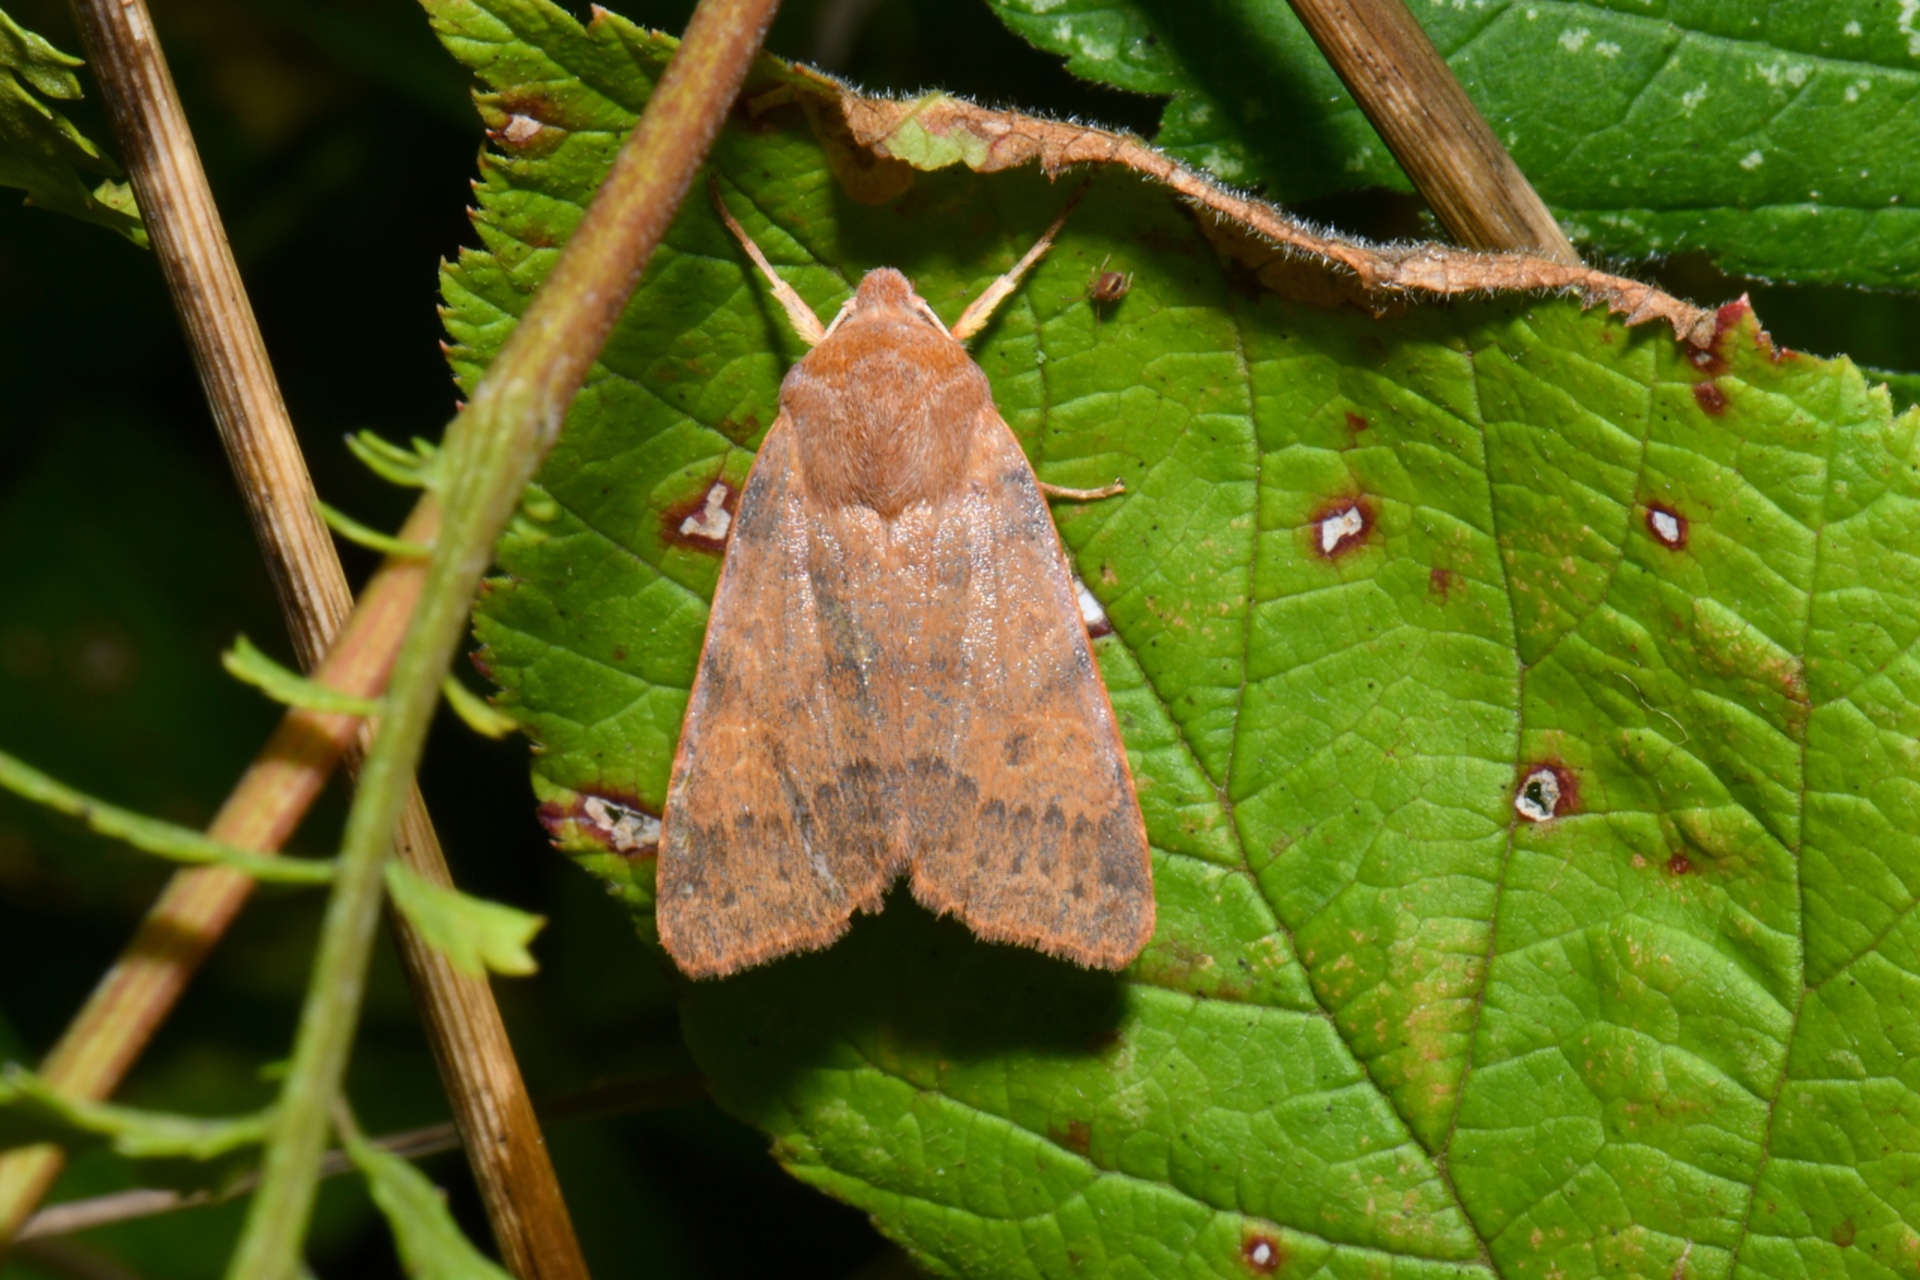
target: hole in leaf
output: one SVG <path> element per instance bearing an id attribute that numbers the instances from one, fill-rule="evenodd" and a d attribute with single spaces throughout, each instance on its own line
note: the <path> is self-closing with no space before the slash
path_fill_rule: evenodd
<path id="1" fill-rule="evenodd" d="M 1537 824 L 1572 812 L 1577 795 L 1573 777 L 1566 769 L 1554 764 L 1540 764 L 1532 767 L 1527 771 L 1515 793 L 1513 804 L 1516 811 L 1523 819 Z"/>

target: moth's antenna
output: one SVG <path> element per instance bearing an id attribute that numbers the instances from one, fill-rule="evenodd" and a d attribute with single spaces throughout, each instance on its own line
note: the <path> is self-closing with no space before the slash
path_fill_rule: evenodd
<path id="1" fill-rule="evenodd" d="M 818 345 L 825 336 L 825 330 L 817 316 L 792 287 L 783 280 L 730 212 L 721 195 L 718 173 L 709 173 L 709 190 L 712 201 L 722 221 L 739 242 L 769 283 L 796 333 L 810 347 Z"/>
<path id="2" fill-rule="evenodd" d="M 1072 196 L 1040 238 L 1012 268 L 998 278 L 966 308 L 950 329 L 951 335 L 963 344 L 984 328 L 999 305 L 1010 295 L 1026 272 L 1046 253 L 1069 215 L 1084 197 L 1091 184 L 1090 180 Z"/>

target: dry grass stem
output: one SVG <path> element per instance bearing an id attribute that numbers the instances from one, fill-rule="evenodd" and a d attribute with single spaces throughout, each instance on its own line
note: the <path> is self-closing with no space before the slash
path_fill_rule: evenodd
<path id="1" fill-rule="evenodd" d="M 1529 252 L 1564 266 L 1579 267 L 1581 261 L 1562 230 L 1402 0 L 1290 0 L 1293 8 L 1410 179 L 1449 232 L 1464 246 L 1476 250 Z"/>

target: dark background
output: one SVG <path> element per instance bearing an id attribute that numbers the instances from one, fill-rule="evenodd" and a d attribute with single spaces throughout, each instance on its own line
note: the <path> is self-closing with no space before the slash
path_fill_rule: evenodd
<path id="1" fill-rule="evenodd" d="M 281 627 L 153 258 L 107 232 L 34 210 L 0 191 L 0 746 L 91 792 L 178 821 L 203 825 L 274 723 L 274 708 L 221 674 L 217 655 L 241 631 L 288 660 Z M 407 0 L 154 0 L 154 13 L 321 495 L 372 525 L 395 528 L 413 498 L 370 477 L 341 447 L 344 434 L 368 427 L 393 440 L 437 436 L 453 406 L 436 313 L 438 261 L 473 240 L 464 212 L 481 132 L 461 74 Z M 422 783 L 462 886 L 548 915 L 539 976 L 496 984 L 535 1097 L 557 1097 L 603 1079 L 685 1070 L 668 981 L 611 899 L 548 845 L 534 819 L 522 742 L 492 743 L 444 723 L 431 745 Z M 553 1125 L 549 1136 L 596 1277 L 893 1276 L 909 1273 L 858 1214 L 785 1178 L 761 1137 L 701 1103 Z M 0 796 L 0 1059 L 38 1060 L 120 947 L 166 870 Z M 929 88 L 1151 132 L 1159 102 L 1078 83 L 969 0 L 789 0 L 770 41 L 774 53 L 816 61 L 877 89 Z M 270 1099 L 260 1069 L 286 1054 L 316 932 L 319 896 L 268 890 L 250 905 L 120 1095 L 138 1105 L 230 1114 Z M 1657 269 L 1675 289 L 1714 303 L 1752 287 L 1761 317 L 1786 345 L 1894 368 L 1920 369 L 1920 329 L 1911 300 L 1844 290 L 1759 288 L 1686 260 Z M 103 1229 L 0 1269 L 0 1279 L 217 1276 L 241 1216 L 237 1203 Z M 385 1132 L 444 1120 L 446 1109 L 396 961 L 382 946 L 352 1072 L 352 1098 L 369 1130 Z M 336 1179 L 323 1194 L 312 1254 L 321 1277 L 397 1276 L 385 1230 L 353 1179 Z M 1417 208 L 1405 196 L 1351 196 L 1308 213 L 1371 234 L 1420 232 Z M 487 1230 L 462 1160 L 450 1154 L 427 1163 L 476 1239 Z M 66 9 L 54 0 L 15 1 L 8 11 L 70 52 L 79 49 Z M 78 1161 L 56 1198 L 97 1194 L 129 1185 L 126 1168 L 104 1157 Z M 612 7 L 672 31 L 683 25 L 691 0 L 628 0 Z M 337 791 L 311 818 L 295 847 L 326 850 L 344 813 Z M 70 111 L 91 137 L 107 138 L 93 103 Z M 371 557 L 347 548 L 350 575 L 364 577 Z"/>

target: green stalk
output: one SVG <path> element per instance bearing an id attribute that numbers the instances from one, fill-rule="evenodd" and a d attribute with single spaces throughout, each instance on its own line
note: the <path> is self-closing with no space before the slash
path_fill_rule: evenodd
<path id="1" fill-rule="evenodd" d="M 472 596 L 523 490 L 557 436 L 568 407 L 703 161 L 759 47 L 779 0 L 700 0 L 680 47 L 593 203 L 466 408 L 449 427 L 442 455 L 444 523 L 434 545 L 422 596 L 389 685 L 383 720 L 360 777 L 309 990 L 254 1202 L 227 1274 L 231 1280 L 295 1280 L 328 1131 L 330 1105 L 339 1089 L 361 1002 L 372 939 L 379 922 L 384 863 Z"/>

